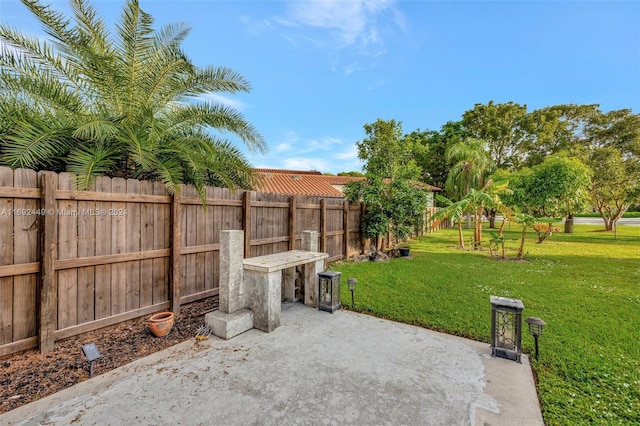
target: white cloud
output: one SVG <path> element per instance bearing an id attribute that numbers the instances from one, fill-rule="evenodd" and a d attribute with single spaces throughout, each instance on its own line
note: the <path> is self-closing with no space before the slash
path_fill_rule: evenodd
<path id="1" fill-rule="evenodd" d="M 275 149 L 276 152 L 280 152 L 291 151 L 292 147 L 293 146 L 289 143 L 285 142 L 285 143 L 278 144 Z"/>
<path id="2" fill-rule="evenodd" d="M 285 169 L 296 170 L 312 170 L 325 171 L 330 169 L 330 162 L 322 159 L 314 158 L 294 157 L 284 159 L 283 163 Z"/>
<path id="3" fill-rule="evenodd" d="M 359 161 L 358 156 L 357 148 L 354 143 L 349 149 L 348 149 L 344 151 L 337 153 L 333 155 L 333 158 L 340 160 L 354 160 Z"/>
<path id="4" fill-rule="evenodd" d="M 350 59 L 348 65 L 336 66 L 342 61 L 334 56 L 339 52 L 374 58 L 386 53 L 389 35 L 399 31 L 406 34 L 407 25 L 405 17 L 395 6 L 396 0 L 312 0 L 287 2 L 283 13 L 266 20 L 256 21 L 246 17 L 241 18 L 241 22 L 247 27 L 250 32 L 256 33 L 268 30 L 279 31 L 282 38 L 292 45 L 311 45 L 330 54 L 329 69 L 342 71 L 347 75 L 367 67 L 364 63 Z"/>

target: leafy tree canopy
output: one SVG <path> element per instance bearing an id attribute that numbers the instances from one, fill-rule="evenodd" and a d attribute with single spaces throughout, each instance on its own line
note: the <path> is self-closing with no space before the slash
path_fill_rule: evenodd
<path id="1" fill-rule="evenodd" d="M 487 144 L 487 148 L 491 159 L 495 164 L 497 168 L 510 168 L 517 169 L 521 163 L 523 146 L 527 136 L 526 120 L 527 112 L 527 105 L 520 105 L 510 101 L 503 104 L 497 104 L 491 101 L 487 105 L 476 104 L 473 109 L 465 112 L 462 117 L 462 123 L 474 138 L 484 140 Z"/>
<path id="2" fill-rule="evenodd" d="M 402 139 L 402 123 L 392 119 L 387 121 L 378 118 L 375 123 L 363 125 L 368 138 L 356 142 L 358 157 L 365 162 L 364 169 L 367 176 L 393 179 L 399 178 L 406 179 L 418 179 L 420 171 L 413 156 L 413 148 Z"/>
<path id="3" fill-rule="evenodd" d="M 365 176 L 364 173 L 356 171 L 350 171 L 348 172 L 340 172 L 336 175 L 338 176 L 353 177 L 363 177 Z"/>
<path id="4" fill-rule="evenodd" d="M 497 178 L 508 178 L 511 193 L 503 195 L 503 202 L 519 207 L 523 212 L 538 217 L 566 217 L 582 211 L 587 208 L 588 190 L 591 174 L 590 169 L 577 159 L 568 157 L 564 152 L 549 157 L 541 164 L 512 173 L 500 172 L 493 176 Z"/>

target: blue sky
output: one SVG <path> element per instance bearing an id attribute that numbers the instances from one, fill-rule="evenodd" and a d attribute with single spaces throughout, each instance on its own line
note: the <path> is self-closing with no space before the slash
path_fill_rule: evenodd
<path id="1" fill-rule="evenodd" d="M 401 120 L 405 134 L 417 129 L 439 129 L 444 122 L 457 120 L 477 103 L 514 101 L 528 106 L 529 110 L 564 103 L 598 103 L 604 111 L 627 108 L 640 113 L 640 2 L 594 1 L 353 1 L 178 1 L 140 0 L 144 10 L 154 16 L 157 25 L 185 21 L 193 28 L 183 47 L 196 64 L 228 66 L 243 74 L 253 84 L 251 93 L 236 95 L 222 94 L 214 99 L 237 108 L 264 136 L 270 149 L 266 155 L 246 153 L 251 163 L 257 167 L 315 170 L 334 173 L 361 169 L 362 163 L 357 159 L 355 142 L 365 137 L 363 125 L 379 118 Z M 14 0 L 0 0 L 0 20 L 39 35 L 41 31 L 22 5 Z M 123 2 L 100 0 L 94 2 L 108 23 L 116 20 Z M 68 10 L 67 1 L 51 1 L 56 9 Z"/>

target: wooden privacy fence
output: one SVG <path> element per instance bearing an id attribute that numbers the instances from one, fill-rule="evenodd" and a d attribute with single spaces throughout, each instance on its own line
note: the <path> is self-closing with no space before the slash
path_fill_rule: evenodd
<path id="1" fill-rule="evenodd" d="M 74 191 L 74 175 L 0 167 L 0 356 L 39 346 L 43 353 L 52 349 L 55 341 L 165 309 L 179 310 L 180 305 L 218 294 L 220 230 L 241 229 L 245 231 L 245 258 L 301 248 L 301 234 L 305 229 L 319 232 L 319 250 L 329 253 L 329 260 L 337 260 L 361 252 L 364 245 L 360 230 L 360 219 L 365 207 L 360 204 L 350 204 L 341 198 L 303 197 L 206 187 L 206 210 L 193 186 L 180 186 L 172 197 L 161 183 L 118 178 L 98 177 L 89 191 Z"/>

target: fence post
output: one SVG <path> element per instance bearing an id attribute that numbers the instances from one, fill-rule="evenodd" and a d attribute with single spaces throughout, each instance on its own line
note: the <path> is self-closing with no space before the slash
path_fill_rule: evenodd
<path id="1" fill-rule="evenodd" d="M 365 203 L 361 202 L 360 203 L 360 212 L 359 229 L 361 248 L 362 253 L 363 253 L 367 250 L 366 245 L 366 239 L 363 232 L 362 225 L 363 217 L 365 216 L 366 212 L 366 207 Z"/>
<path id="2" fill-rule="evenodd" d="M 295 246 L 295 241 L 296 219 L 296 213 L 297 197 L 294 195 L 290 195 L 289 216 L 289 247 L 288 245 L 289 250 L 294 250 Z"/>
<path id="3" fill-rule="evenodd" d="M 57 174 L 50 172 L 43 172 L 41 176 L 41 207 L 44 213 L 42 217 L 42 237 L 40 302 L 38 332 L 40 353 L 45 353 L 54 349 L 55 338 L 54 333 L 56 327 L 57 309 L 57 282 L 54 263 L 57 256 L 57 222 L 58 218 L 55 194 L 57 186 Z"/>
<path id="4" fill-rule="evenodd" d="M 344 200 L 343 209 L 343 224 L 344 228 L 343 247 L 343 256 L 347 260 L 349 256 L 349 213 L 350 205 L 348 200 Z"/>
<path id="5" fill-rule="evenodd" d="M 320 201 L 320 252 L 326 252 L 326 199 L 322 198 Z"/>
<path id="6" fill-rule="evenodd" d="M 249 258 L 251 254 L 251 248 L 250 244 L 251 238 L 251 191 L 245 191 L 243 195 L 243 214 L 242 221 L 244 233 L 244 258 Z"/>
<path id="7" fill-rule="evenodd" d="M 172 198 L 171 225 L 171 257 L 172 261 L 171 266 L 171 273 L 170 302 L 172 312 L 178 316 L 180 309 L 180 296 L 182 284 L 181 273 L 181 231 L 182 209 L 180 192 L 184 190 L 184 185 L 180 185 L 175 188 Z"/>

